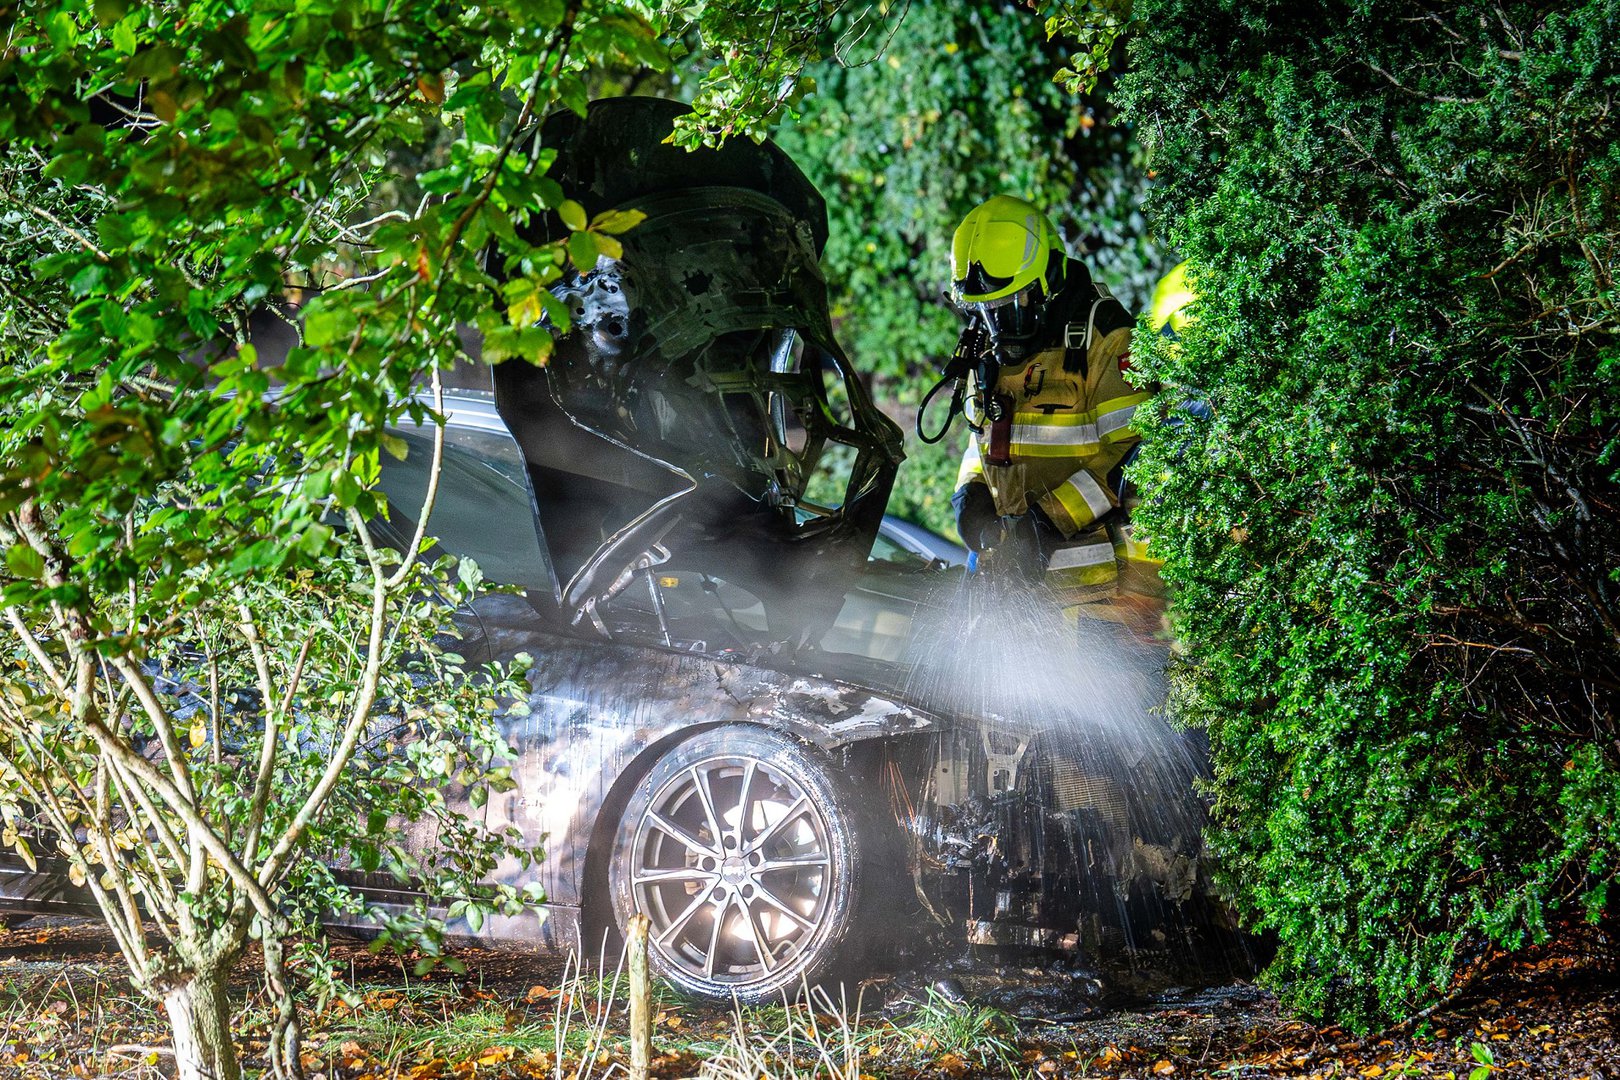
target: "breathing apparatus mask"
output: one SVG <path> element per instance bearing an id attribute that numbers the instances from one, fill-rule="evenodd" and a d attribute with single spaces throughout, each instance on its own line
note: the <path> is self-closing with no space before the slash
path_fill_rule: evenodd
<path id="1" fill-rule="evenodd" d="M 1037 279 L 1011 295 L 989 300 L 965 301 L 958 299 L 953 289 L 953 302 L 959 312 L 981 324 L 988 337 L 990 346 L 1005 361 L 1017 362 L 1031 354 L 1044 327 L 1044 315 L 1048 297 L 1042 281 Z"/>
<path id="2" fill-rule="evenodd" d="M 961 415 L 977 435 L 991 429 L 985 458 L 990 465 L 1010 464 L 1007 451 L 1013 403 L 1009 396 L 995 392 L 1003 365 L 1018 365 L 1038 351 L 1045 328 L 1049 296 L 1044 279 L 1036 279 L 1012 294 L 991 299 L 964 300 L 962 282 L 945 295 L 947 300 L 966 320 L 954 352 L 941 369 L 941 379 L 924 398 L 918 416 L 917 434 L 923 442 L 933 444 L 944 438 L 956 416 Z M 931 435 L 923 431 L 922 417 L 934 395 L 948 384 L 954 385 L 949 412 L 940 429 Z M 969 403 L 967 380 L 972 375 L 973 393 Z M 996 437 L 998 427 L 1005 429 L 1000 439 Z"/>

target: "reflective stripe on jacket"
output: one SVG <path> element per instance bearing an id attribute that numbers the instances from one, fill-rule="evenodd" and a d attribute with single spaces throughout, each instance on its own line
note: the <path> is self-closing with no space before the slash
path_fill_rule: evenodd
<path id="1" fill-rule="evenodd" d="M 1067 603 L 1080 603 L 1113 592 L 1118 572 L 1117 552 L 1106 530 L 1100 528 L 1060 544 L 1050 553 L 1044 581 Z"/>

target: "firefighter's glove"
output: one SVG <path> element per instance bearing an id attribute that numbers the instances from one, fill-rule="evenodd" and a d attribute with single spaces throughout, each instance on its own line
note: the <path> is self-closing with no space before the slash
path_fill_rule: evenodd
<path id="1" fill-rule="evenodd" d="M 996 539 L 984 549 L 991 555 L 991 562 L 998 575 L 1017 576 L 1030 583 L 1039 582 L 1044 572 L 1038 523 L 1033 513 L 1021 515 L 1009 515 L 999 518 L 995 525 Z"/>
<path id="2" fill-rule="evenodd" d="M 958 532 L 966 546 L 975 552 L 982 553 L 1000 540 L 1001 532 L 993 499 L 987 486 L 983 483 L 969 482 L 955 492 L 952 499 Z"/>
<path id="3" fill-rule="evenodd" d="M 982 545 L 978 551 L 978 567 L 989 575 L 1004 581 L 1039 581 L 1043 571 L 1040 555 L 1040 540 L 1034 518 L 1026 514 L 997 518 L 984 528 L 978 539 Z"/>

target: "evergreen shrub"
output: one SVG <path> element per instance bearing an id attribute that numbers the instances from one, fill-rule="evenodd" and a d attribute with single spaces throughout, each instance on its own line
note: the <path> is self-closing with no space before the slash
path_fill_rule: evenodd
<path id="1" fill-rule="evenodd" d="M 1139 517 L 1166 563 L 1185 652 L 1172 705 L 1183 720 L 1208 727 L 1214 756 L 1215 840 L 1230 889 L 1254 925 L 1281 938 L 1271 976 L 1295 1006 L 1366 1028 L 1434 1002 L 1487 947 L 1519 948 L 1555 933 L 1561 920 L 1612 915 L 1620 856 L 1620 357 L 1615 270 L 1620 243 L 1620 3 L 1604 0 L 1568 4 L 1144 0 L 1119 101 L 1149 144 L 1159 181 L 1149 215 L 1193 264 L 1198 319 L 1178 345 L 1140 336 L 1138 363 L 1167 384 L 1191 389 L 1209 403 L 1208 415 L 1175 408 L 1151 433 L 1136 473 L 1149 498 Z"/>

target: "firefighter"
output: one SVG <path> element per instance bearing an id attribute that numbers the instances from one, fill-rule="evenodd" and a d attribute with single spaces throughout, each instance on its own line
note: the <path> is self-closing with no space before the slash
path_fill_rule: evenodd
<path id="1" fill-rule="evenodd" d="M 1115 541 L 1117 561 L 1121 568 L 1121 594 L 1131 597 L 1163 598 L 1164 589 L 1159 570 L 1163 561 L 1154 557 L 1127 517 L 1138 501 L 1134 486 L 1122 479 L 1123 467 L 1136 455 L 1134 446 L 1114 474 L 1112 487 L 1120 496 L 1127 519 L 1111 527 L 1110 531 Z M 1187 262 L 1183 260 L 1157 282 L 1152 296 L 1148 319 L 1149 329 L 1174 341 L 1193 318 L 1190 307 L 1197 298 L 1187 280 Z M 1182 411 L 1207 414 L 1207 406 L 1198 401 L 1188 401 L 1181 406 Z M 1184 421 L 1173 416 L 1170 422 L 1174 428 Z"/>
<path id="2" fill-rule="evenodd" d="M 1196 297 L 1187 280 L 1188 263 L 1184 261 L 1178 264 L 1158 281 L 1153 294 L 1149 320 L 1150 329 L 1175 340 L 1193 317 L 1189 309 Z"/>
<path id="3" fill-rule="evenodd" d="M 979 415 L 968 415 L 977 428 L 962 462 L 952 502 L 962 540 L 997 574 L 1014 565 L 1028 577 L 1043 576 L 1070 604 L 1112 596 L 1130 549 L 1115 472 L 1138 441 L 1132 415 L 1152 395 L 1129 380 L 1129 353 L 1133 318 L 1080 261 L 1068 258 L 1048 217 L 1026 200 L 998 195 L 970 212 L 953 235 L 953 300 L 965 320 L 964 337 L 982 339 L 993 363 L 977 365 L 973 398 Z"/>

